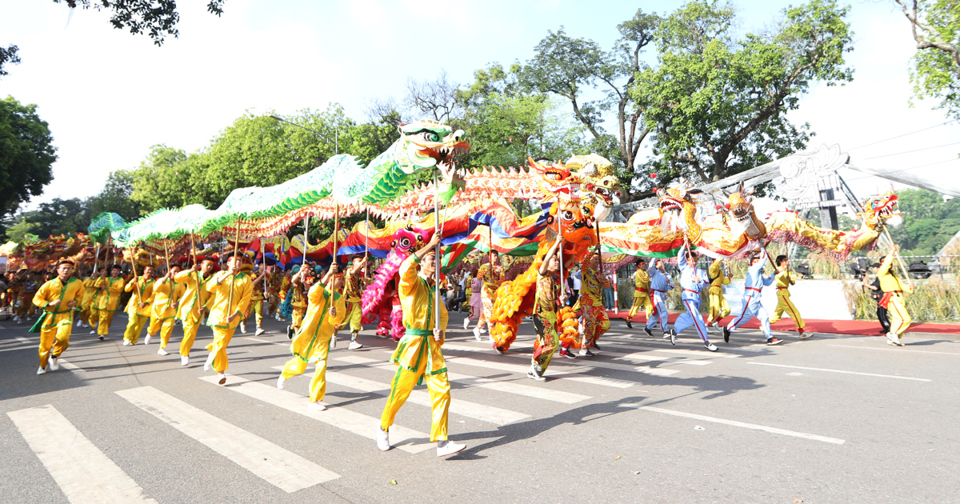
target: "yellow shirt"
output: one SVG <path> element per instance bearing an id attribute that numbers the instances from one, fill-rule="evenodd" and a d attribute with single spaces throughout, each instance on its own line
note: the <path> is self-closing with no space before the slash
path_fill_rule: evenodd
<path id="1" fill-rule="evenodd" d="M 73 321 L 72 316 L 73 309 L 67 306 L 71 301 L 78 300 L 78 306 L 84 295 L 85 289 L 82 281 L 72 277 L 64 284 L 57 278 L 44 283 L 33 297 L 33 304 L 43 309 L 47 316 L 41 328 L 46 328 L 64 325 L 71 325 Z M 61 301 L 56 307 L 48 308 L 49 303 L 57 300 Z"/>
<path id="2" fill-rule="evenodd" d="M 163 320 L 175 318 L 177 310 L 174 306 L 183 294 L 185 287 L 181 284 L 177 283 L 174 279 L 168 279 L 155 284 L 151 313 L 151 316 Z"/>
<path id="3" fill-rule="evenodd" d="M 635 274 L 635 286 L 636 290 L 649 291 L 650 284 L 650 280 L 649 275 L 645 270 L 638 267 Z"/>
<path id="4" fill-rule="evenodd" d="M 83 309 L 88 309 L 91 305 L 93 299 L 97 292 L 95 289 L 95 286 L 97 279 L 91 277 L 83 280 L 84 292 L 83 298 L 80 306 Z"/>
<path id="5" fill-rule="evenodd" d="M 124 291 L 125 283 L 124 279 L 120 277 L 116 278 L 109 277 L 98 279 L 96 285 L 98 292 L 98 301 L 97 305 L 99 310 L 112 311 L 118 311 L 122 293 Z"/>
<path id="6" fill-rule="evenodd" d="M 200 320 L 202 314 L 202 310 L 208 303 L 211 294 L 204 288 L 207 282 L 214 276 L 212 275 L 204 279 L 201 273 L 197 271 L 188 270 L 175 274 L 174 280 L 185 289 L 180 300 L 177 317 L 183 321 L 189 314 L 194 322 Z"/>
<path id="7" fill-rule="evenodd" d="M 478 271 L 477 276 L 479 278 L 484 282 L 483 285 L 482 293 L 489 298 L 494 297 L 496 291 L 502 282 L 502 277 L 503 273 L 502 266 L 491 267 L 490 262 L 481 266 Z"/>
<path id="8" fill-rule="evenodd" d="M 435 311 L 439 308 L 439 329 L 445 330 L 448 322 L 448 314 L 443 302 L 435 303 L 435 287 L 417 273 L 418 258 L 414 253 L 401 264 L 398 291 L 403 313 L 403 322 L 406 330 L 390 360 L 390 361 L 411 371 L 418 371 L 421 363 L 426 358 L 426 375 L 433 375 L 447 372 L 441 349 L 443 341 L 437 342 L 433 337 Z"/>
<path id="9" fill-rule="evenodd" d="M 221 271 L 214 275 L 206 284 L 205 288 L 212 297 L 210 301 L 210 314 L 207 324 L 213 327 L 235 329 L 246 312 L 251 299 L 253 287 L 250 276 L 244 273 L 239 273 L 234 277 L 226 271 Z M 228 317 L 235 313 L 240 313 L 239 317 L 229 324 L 227 322 Z"/>
<path id="10" fill-rule="evenodd" d="M 308 293 L 309 306 L 303 319 L 302 325 L 295 339 L 306 338 L 309 339 L 302 356 L 294 351 L 294 355 L 304 361 L 309 360 L 316 350 L 315 345 L 317 338 L 321 335 L 326 336 L 333 333 L 336 326 L 340 325 L 346 316 L 345 298 L 338 293 L 333 293 L 333 300 L 331 304 L 331 293 L 325 289 L 320 281 L 313 285 Z M 329 316 L 329 309 L 332 305 L 338 314 L 334 317 Z M 297 344 L 292 344 L 290 348 L 296 348 Z"/>
<path id="11" fill-rule="evenodd" d="M 153 297 L 154 279 L 144 280 L 143 277 L 134 277 L 128 282 L 124 288 L 125 292 L 133 292 L 136 285 L 136 290 L 128 302 L 126 313 L 134 313 L 140 316 L 149 316 Z M 141 307 L 145 302 L 146 306 Z"/>
<path id="12" fill-rule="evenodd" d="M 722 259 L 715 259 L 708 268 L 708 276 L 711 280 L 711 287 L 721 288 L 722 285 L 728 285 L 731 281 L 729 277 L 727 277 L 724 269 L 722 266 Z"/>
<path id="13" fill-rule="evenodd" d="M 902 283 L 898 276 L 893 273 L 893 252 L 885 257 L 877 271 L 877 276 L 880 282 L 880 287 L 883 292 L 891 292 L 895 291 L 908 292 L 913 292 L 910 287 Z"/>
<path id="14" fill-rule="evenodd" d="M 583 269 L 581 273 L 582 275 L 582 282 L 580 294 L 580 298 L 581 304 L 588 304 L 592 306 L 602 306 L 602 289 L 610 285 L 609 280 L 601 277 L 599 271 L 588 269 Z"/>
<path id="15" fill-rule="evenodd" d="M 344 279 L 344 294 L 346 297 L 348 302 L 353 303 L 359 302 L 363 290 L 362 279 L 362 271 L 355 274 L 348 270 L 345 274 Z"/>
<path id="16" fill-rule="evenodd" d="M 795 281 L 792 277 L 788 267 L 782 271 L 776 273 L 775 284 L 778 289 L 787 289 L 790 285 L 794 285 Z"/>

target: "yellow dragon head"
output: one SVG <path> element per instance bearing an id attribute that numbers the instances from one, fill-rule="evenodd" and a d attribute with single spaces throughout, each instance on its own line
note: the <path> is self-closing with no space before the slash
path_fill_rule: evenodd
<path id="1" fill-rule="evenodd" d="M 661 213 L 660 225 L 662 233 L 666 236 L 682 230 L 686 233 L 687 237 L 692 244 L 698 243 L 702 235 L 702 229 L 696 220 L 697 196 L 703 191 L 694 187 L 685 179 L 677 185 L 666 189 L 654 188 L 659 201 Z"/>
<path id="2" fill-rule="evenodd" d="M 752 204 L 754 191 L 753 189 L 745 190 L 742 182 L 735 193 L 726 193 L 728 198 L 728 202 L 724 207 L 730 217 L 731 229 L 736 235 L 744 234 L 750 240 L 759 240 L 765 238 L 767 234 L 767 230 L 763 222 L 756 215 Z"/>
<path id="3" fill-rule="evenodd" d="M 575 155 L 567 161 L 566 167 L 579 176 L 582 185 L 583 205 L 594 216 L 602 221 L 610 211 L 610 207 L 619 204 L 622 189 L 619 179 L 615 176 L 612 163 L 606 158 L 593 153 L 588 155 Z"/>
<path id="4" fill-rule="evenodd" d="M 902 222 L 902 216 L 898 207 L 898 196 L 889 190 L 887 193 L 867 198 L 863 205 L 865 211 L 859 214 L 865 225 L 873 230 L 880 231 L 884 225 L 899 226 Z"/>

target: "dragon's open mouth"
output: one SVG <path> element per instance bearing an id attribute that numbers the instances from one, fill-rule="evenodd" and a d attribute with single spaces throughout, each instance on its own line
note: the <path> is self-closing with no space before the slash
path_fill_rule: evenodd
<path id="1" fill-rule="evenodd" d="M 660 206 L 663 211 L 675 211 L 680 212 L 683 208 L 683 201 L 676 198 L 670 197 L 665 197 L 661 199 Z"/>
<path id="2" fill-rule="evenodd" d="M 750 212 L 748 207 L 736 207 L 732 209 L 733 216 L 739 221 L 744 221 L 749 218 Z"/>

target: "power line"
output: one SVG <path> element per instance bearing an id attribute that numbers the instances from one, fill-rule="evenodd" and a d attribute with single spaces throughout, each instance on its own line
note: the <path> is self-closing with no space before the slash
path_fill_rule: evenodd
<path id="1" fill-rule="evenodd" d="M 893 156 L 901 155 L 911 153 L 918 152 L 926 150 L 935 149 L 960 144 L 960 142 L 955 142 L 936 146 L 928 147 L 895 153 L 888 154 L 867 158 L 864 160 L 870 160 Z"/>
<path id="2" fill-rule="evenodd" d="M 954 120 L 948 120 L 948 121 L 925 128 L 893 137 L 884 140 L 878 141 L 847 150 L 850 151 L 855 150 L 874 145 L 886 142 L 891 140 L 900 138 L 918 133 L 925 131 L 951 123 Z"/>
<path id="3" fill-rule="evenodd" d="M 923 165 L 905 168 L 900 169 L 891 171 L 883 172 L 883 174 L 887 174 L 918 169 L 941 164 L 949 162 L 955 162 L 960 161 L 957 157 L 937 162 L 925 164 Z M 877 174 L 872 173 L 857 177 L 844 179 L 850 181 L 858 180 L 871 177 L 881 177 L 882 179 L 882 174 Z"/>

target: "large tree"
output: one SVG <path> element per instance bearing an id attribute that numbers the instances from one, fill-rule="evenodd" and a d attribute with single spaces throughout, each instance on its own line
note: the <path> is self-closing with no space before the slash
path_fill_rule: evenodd
<path id="1" fill-rule="evenodd" d="M 37 105 L 23 105 L 10 96 L 0 101 L 0 216 L 16 211 L 18 205 L 43 192 L 43 188 L 52 181 L 52 164 L 57 160 L 56 149 L 52 144 L 53 139 L 47 123 L 36 114 Z"/>
<path id="2" fill-rule="evenodd" d="M 84 201 L 78 198 L 65 199 L 55 198 L 51 202 L 40 203 L 38 209 L 17 214 L 13 219 L 16 223 L 7 230 L 7 238 L 13 241 L 21 241 L 26 233 L 34 234 L 44 238 L 63 234 L 79 232 L 86 232 L 91 220 L 91 211 Z"/>
<path id="3" fill-rule="evenodd" d="M 705 182 L 717 180 L 804 148 L 809 136 L 806 125 L 798 127 L 788 121 L 786 113 L 799 107 L 800 101 L 814 82 L 831 86 L 852 80 L 852 69 L 845 66 L 844 54 L 852 49 L 852 33 L 845 19 L 848 9 L 838 7 L 834 0 L 813 0 L 805 5 L 785 9 L 779 22 L 768 31 L 738 36 L 734 29 L 737 19 L 732 6 L 714 1 L 696 1 L 688 3 L 664 19 L 657 30 L 658 66 L 641 72 L 633 92 L 637 101 L 646 104 L 646 119 L 655 132 L 656 161 L 652 167 L 669 176 L 688 176 Z"/>
<path id="4" fill-rule="evenodd" d="M 132 171 L 118 170 L 110 173 L 102 190 L 98 194 L 87 199 L 86 205 L 90 210 L 91 216 L 95 217 L 104 212 L 116 213 L 128 222 L 140 217 L 140 203 L 132 198 L 134 191 L 134 183 L 136 179 Z"/>
<path id="5" fill-rule="evenodd" d="M 894 0 L 901 8 L 905 16 L 911 23 L 912 35 L 917 44 L 918 53 L 914 56 L 911 72 L 911 80 L 914 85 L 914 92 L 917 98 L 940 98 L 939 107 L 947 111 L 948 115 L 956 119 L 960 119 L 960 7 L 956 0 Z"/>

